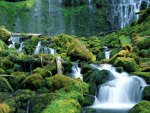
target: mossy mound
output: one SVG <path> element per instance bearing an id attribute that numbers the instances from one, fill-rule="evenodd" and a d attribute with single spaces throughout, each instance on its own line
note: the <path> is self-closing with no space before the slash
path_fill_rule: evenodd
<path id="1" fill-rule="evenodd" d="M 150 108 L 149 110 L 150 106 L 150 102 L 148 101 L 141 101 L 141 102 L 133 107 L 129 112 L 130 113 L 150 113 Z"/>
<path id="2" fill-rule="evenodd" d="M 115 62 L 114 65 L 117 66 L 122 66 L 123 67 L 125 71 L 130 72 L 132 72 L 139 71 L 139 67 L 138 66 L 133 58 L 130 58 L 118 57 Z"/>
<path id="3" fill-rule="evenodd" d="M 141 49 L 149 49 L 150 47 L 150 37 L 141 37 L 137 42 L 137 46 Z"/>
<path id="4" fill-rule="evenodd" d="M 0 41 L 0 53 L 4 52 L 3 51 L 6 47 L 5 43 L 1 40 Z"/>
<path id="5" fill-rule="evenodd" d="M 76 37 L 63 34 L 62 35 L 56 36 L 52 38 L 53 45 L 57 50 L 58 52 L 63 53 L 67 53 L 67 55 L 71 57 L 72 60 L 78 60 L 91 61 L 95 61 L 96 59 L 96 57 L 88 50 L 83 42 L 76 38 Z"/>
<path id="6" fill-rule="evenodd" d="M 41 113 L 81 113 L 81 107 L 79 103 L 77 103 L 79 102 L 73 99 L 64 99 L 62 100 L 57 100 L 53 102 L 52 103 L 51 105 L 47 106 L 47 108 Z"/>
<path id="7" fill-rule="evenodd" d="M 43 78 L 52 76 L 52 73 L 50 72 L 51 71 L 45 68 L 38 68 L 40 67 L 36 68 L 37 69 L 33 70 L 33 73 L 37 73 L 41 75 Z"/>
<path id="8" fill-rule="evenodd" d="M 150 101 L 150 86 L 146 86 L 144 89 L 143 94 L 143 99 L 146 100 Z"/>
<path id="9" fill-rule="evenodd" d="M 11 113 L 11 110 L 9 106 L 5 103 L 0 103 L 0 113 Z"/>
<path id="10" fill-rule="evenodd" d="M 14 91 L 7 79 L 1 76 L 0 77 L 0 87 L 1 85 L 0 90 L 2 92 L 8 92 L 13 93 Z"/>
<path id="11" fill-rule="evenodd" d="M 72 59 L 74 59 L 78 60 L 78 59 L 86 61 L 95 61 L 96 59 L 96 58 L 86 47 L 86 46 L 77 39 L 72 39 L 70 46 L 68 48 L 68 55 L 70 55 Z"/>
<path id="12" fill-rule="evenodd" d="M 44 86 L 44 80 L 41 75 L 36 73 L 37 74 L 33 74 L 27 77 L 23 82 L 22 86 L 26 88 L 34 89 L 35 90 L 43 86 Z"/>
<path id="13" fill-rule="evenodd" d="M 30 105 L 31 106 L 33 107 L 30 107 L 30 112 L 33 113 L 41 113 L 41 111 L 45 109 L 48 105 L 50 105 L 53 99 L 54 95 L 53 93 L 49 93 L 45 94 L 42 94 L 37 96 L 31 99 L 33 100 L 29 101 L 31 102 Z"/>
<path id="14" fill-rule="evenodd" d="M 4 27 L 0 27 L 0 39 L 4 41 L 5 42 L 7 42 L 10 37 L 11 37 L 11 33 L 6 29 Z"/>

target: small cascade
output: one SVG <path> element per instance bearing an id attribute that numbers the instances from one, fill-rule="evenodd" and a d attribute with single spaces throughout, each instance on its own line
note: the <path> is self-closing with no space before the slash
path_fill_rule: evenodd
<path id="1" fill-rule="evenodd" d="M 30 113 L 30 106 L 31 100 L 28 100 L 26 109 L 26 113 Z"/>
<path id="2" fill-rule="evenodd" d="M 23 44 L 21 36 L 17 35 L 12 35 L 10 39 L 9 38 L 10 45 L 7 47 L 12 48 L 16 48 L 17 49 L 15 44 L 19 44 L 20 46 L 18 49 L 19 52 L 22 52 L 23 50 L 24 44 Z"/>
<path id="3" fill-rule="evenodd" d="M 99 66 L 91 64 L 92 67 L 101 70 L 107 70 L 111 72 L 112 79 L 105 83 L 100 86 L 97 94 L 95 98 L 96 98 L 94 104 L 89 108 L 100 109 L 106 109 L 110 110 L 110 109 L 114 110 L 119 109 L 129 110 L 130 109 L 142 99 L 142 93 L 145 86 L 147 85 L 145 81 L 141 78 L 137 76 L 131 76 L 127 73 L 126 72 L 118 73 L 115 68 L 108 64 L 103 64 Z M 109 113 L 108 111 L 107 113 Z M 119 113 L 118 111 L 117 113 Z M 122 113 L 121 111 L 120 113 Z"/>
<path id="4" fill-rule="evenodd" d="M 20 46 L 18 50 L 20 52 L 24 51 L 23 50 L 24 44 L 22 41 L 20 44 Z"/>
<path id="5" fill-rule="evenodd" d="M 78 63 L 75 62 L 75 64 L 74 62 L 72 68 L 71 66 L 72 72 L 72 77 L 75 78 L 81 78 L 79 79 L 83 80 L 83 77 L 81 73 L 81 68 L 78 67 Z"/>
<path id="6" fill-rule="evenodd" d="M 147 5 L 148 8 L 149 4 L 149 0 L 106 0 L 107 13 L 109 18 L 114 25 L 117 25 L 118 28 L 122 28 L 127 25 L 129 25 L 133 20 L 137 20 L 139 17 L 139 16 L 135 14 L 140 11 L 142 2 L 145 1 L 146 1 Z"/>
<path id="7" fill-rule="evenodd" d="M 109 59 L 110 58 L 110 54 L 111 50 L 109 50 L 109 48 L 105 46 L 104 49 L 105 47 L 105 59 Z"/>
<path id="8" fill-rule="evenodd" d="M 52 48 L 46 47 L 41 46 L 41 42 L 39 41 L 34 52 L 35 55 L 40 53 L 43 54 L 56 54 L 56 50 Z"/>

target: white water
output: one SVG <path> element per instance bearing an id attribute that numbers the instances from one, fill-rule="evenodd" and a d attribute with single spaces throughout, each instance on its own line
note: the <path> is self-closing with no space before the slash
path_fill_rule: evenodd
<path id="1" fill-rule="evenodd" d="M 140 17 L 134 13 L 136 13 L 139 12 L 141 7 L 142 1 L 146 1 L 147 3 L 147 8 L 149 5 L 149 0 L 107 0 L 106 3 L 107 8 L 108 6 L 108 10 L 107 14 L 108 14 L 111 21 L 114 25 L 118 25 L 117 24 L 119 25 L 116 27 L 120 28 L 124 28 L 123 27 L 130 24 L 133 20 L 136 20 Z"/>
<path id="2" fill-rule="evenodd" d="M 111 78 L 115 78 L 101 85 L 99 89 L 96 98 L 95 96 L 95 100 L 94 104 L 89 108 L 109 109 L 129 109 L 131 108 L 140 101 L 142 97 L 142 93 L 144 88 L 147 84 L 146 83 L 142 78 L 135 76 L 131 76 L 127 73 L 126 72 L 120 73 L 117 72 L 115 68 L 108 64 L 103 64 L 99 66 L 91 64 L 91 66 L 100 70 L 107 70 L 111 72 L 113 74 L 109 75 L 113 77 Z"/>
<path id="3" fill-rule="evenodd" d="M 107 48 L 109 47 L 104 46 L 105 50 L 105 59 L 109 59 L 110 57 L 110 52 L 112 51 Z"/>
<path id="4" fill-rule="evenodd" d="M 20 46 L 18 50 L 20 52 L 24 51 L 23 50 L 24 44 L 22 41 L 20 44 Z"/>
<path id="5" fill-rule="evenodd" d="M 20 46 L 18 50 L 18 51 L 22 51 L 23 47 L 23 42 L 21 41 L 21 37 L 20 36 L 12 35 L 10 39 L 9 38 L 10 45 L 7 47 L 12 48 L 16 48 L 17 49 L 15 45 L 15 44 L 19 44 Z"/>
<path id="6" fill-rule="evenodd" d="M 79 79 L 83 80 L 83 77 L 81 73 L 81 68 L 78 67 L 78 63 L 73 63 L 73 66 L 71 67 L 72 71 L 72 77 L 75 78 L 81 78 Z"/>
<path id="7" fill-rule="evenodd" d="M 41 42 L 39 41 L 35 49 L 34 53 L 35 55 L 40 53 L 43 54 L 56 54 L 56 50 L 52 48 L 46 47 L 41 46 Z"/>

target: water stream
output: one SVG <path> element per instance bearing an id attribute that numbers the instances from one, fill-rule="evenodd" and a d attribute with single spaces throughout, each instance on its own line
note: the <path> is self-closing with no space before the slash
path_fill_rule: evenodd
<path id="1" fill-rule="evenodd" d="M 71 74 L 73 78 L 80 78 L 83 82 L 83 77 L 81 73 L 81 69 L 82 68 L 78 67 L 78 63 L 74 62 L 72 68 L 71 66 L 72 72 L 72 74 Z"/>
<path id="2" fill-rule="evenodd" d="M 116 71 L 115 67 L 111 66 L 110 64 L 106 64 L 96 65 L 91 64 L 92 67 L 101 70 L 107 70 L 111 72 L 110 76 L 114 79 L 112 79 L 105 83 L 100 86 L 98 90 L 97 94 L 95 97 L 95 101 L 92 106 L 91 106 L 88 108 L 99 109 L 99 112 L 97 113 L 128 113 L 126 112 L 130 109 L 142 99 L 142 93 L 145 86 L 147 85 L 145 81 L 141 78 L 137 76 L 132 76 L 125 72 L 119 73 Z"/>

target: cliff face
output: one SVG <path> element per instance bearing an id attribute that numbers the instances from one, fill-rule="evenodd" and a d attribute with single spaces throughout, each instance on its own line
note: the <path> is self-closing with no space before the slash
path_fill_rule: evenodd
<path id="1" fill-rule="evenodd" d="M 80 36 L 85 35 L 83 36 L 98 35 L 102 32 L 105 32 L 111 30 L 110 23 L 107 21 L 105 13 L 105 9 L 102 4 L 102 1 L 98 1 L 78 0 L 73 0 L 69 2 L 66 0 L 25 0 L 27 1 L 17 2 L 12 2 L 0 1 L 0 14 L 2 18 L 0 18 L 0 24 L 1 26 L 5 26 L 11 30 L 15 32 L 28 32 L 39 33 L 49 35 L 54 35 L 62 33 L 72 34 Z"/>

